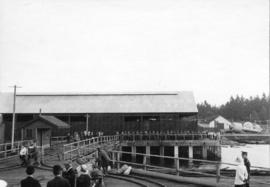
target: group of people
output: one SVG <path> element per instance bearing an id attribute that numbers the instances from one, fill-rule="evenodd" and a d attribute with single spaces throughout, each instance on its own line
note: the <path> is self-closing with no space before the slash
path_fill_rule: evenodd
<path id="1" fill-rule="evenodd" d="M 205 139 L 216 140 L 220 140 L 221 134 L 220 136 L 220 132 L 202 132 L 182 131 L 176 131 L 169 130 L 165 131 L 121 131 L 120 134 L 117 130 L 116 135 L 120 135 L 122 140 L 128 140 L 132 141 L 133 140 L 200 140 Z"/>
<path id="2" fill-rule="evenodd" d="M 237 157 L 236 160 L 237 164 L 238 164 L 236 168 L 235 180 L 234 183 L 235 187 L 249 187 L 250 175 L 250 168 L 251 166 L 250 161 L 249 161 L 247 152 L 244 152 L 243 150 L 241 157 Z"/>
<path id="3" fill-rule="evenodd" d="M 88 160 L 78 159 L 77 162 L 79 166 L 77 168 L 73 168 L 72 163 L 65 163 L 63 168 L 59 165 L 54 165 L 53 170 L 54 178 L 47 183 L 47 187 L 94 187 L 103 187 L 104 185 L 103 177 L 107 172 L 108 166 L 110 165 L 111 161 L 107 153 L 104 149 L 97 147 L 97 157 L 91 161 Z M 35 168 L 31 165 L 27 165 L 26 171 L 27 177 L 21 181 L 21 187 L 41 187 L 41 186 L 38 180 L 34 178 Z"/>
<path id="4" fill-rule="evenodd" d="M 33 140 L 31 143 L 27 145 L 23 144 L 21 147 L 19 154 L 19 156 L 22 162 L 21 165 L 23 166 L 27 166 L 29 164 L 30 160 L 30 159 L 34 159 L 34 164 L 35 164 L 39 165 L 38 158 L 38 150 L 36 144 L 35 140 L 34 142 Z"/>
<path id="5" fill-rule="evenodd" d="M 91 137 L 102 136 L 104 135 L 104 132 L 100 131 L 95 132 L 93 131 L 85 131 L 87 130 L 79 132 L 75 131 L 73 134 L 69 133 L 67 134 L 66 138 L 68 143 L 72 142 L 76 141 L 74 142 L 78 141 L 93 138 Z"/>

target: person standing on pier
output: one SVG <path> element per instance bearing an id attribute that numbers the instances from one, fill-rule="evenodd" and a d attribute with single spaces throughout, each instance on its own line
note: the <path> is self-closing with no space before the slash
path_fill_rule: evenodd
<path id="1" fill-rule="evenodd" d="M 246 168 L 248 175 L 248 177 L 246 181 L 246 187 L 249 187 L 250 175 L 250 167 L 251 165 L 249 160 L 247 156 L 248 156 L 248 153 L 244 151 L 242 151 L 242 157 L 244 161 L 244 164 Z"/>
<path id="2" fill-rule="evenodd" d="M 19 156 L 21 160 L 22 161 L 21 166 L 27 165 L 27 158 L 28 152 L 27 148 L 23 145 L 22 144 L 19 154 Z"/>
<path id="3" fill-rule="evenodd" d="M 40 165 L 38 161 L 38 151 L 35 139 L 32 143 L 31 141 L 30 147 L 29 145 L 27 152 L 28 154 L 28 161 L 29 163 L 31 158 L 34 159 L 34 165 Z"/>
<path id="4" fill-rule="evenodd" d="M 242 158 L 241 157 L 237 157 L 236 160 L 235 160 L 238 165 L 236 168 L 235 180 L 234 183 L 235 187 L 245 187 L 246 185 L 246 181 L 248 177 L 248 174 Z"/>
<path id="5" fill-rule="evenodd" d="M 108 155 L 106 151 L 102 149 L 100 148 L 102 147 L 97 147 L 98 155 L 98 166 L 103 169 L 103 173 L 106 174 L 107 174 L 107 169 L 109 165 L 111 160 Z"/>

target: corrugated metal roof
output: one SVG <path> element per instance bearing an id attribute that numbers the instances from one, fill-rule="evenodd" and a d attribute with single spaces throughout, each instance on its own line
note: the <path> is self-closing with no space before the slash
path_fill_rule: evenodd
<path id="1" fill-rule="evenodd" d="M 48 93 L 17 94 L 16 101 L 16 113 L 39 113 L 40 109 L 42 109 L 42 113 L 196 113 L 198 112 L 194 97 L 192 92 L 185 91 L 181 92 L 171 92 L 149 93 L 109 93 L 111 94 L 100 93 L 102 94 L 94 93 L 89 94 L 85 93 L 60 93 L 54 94 L 55 93 L 46 94 Z M 12 113 L 13 97 L 13 93 L 0 93 L 0 113 Z"/>

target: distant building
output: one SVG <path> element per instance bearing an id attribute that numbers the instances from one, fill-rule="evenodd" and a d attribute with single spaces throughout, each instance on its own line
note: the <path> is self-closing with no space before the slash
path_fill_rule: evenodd
<path id="1" fill-rule="evenodd" d="M 221 129 L 228 130 L 231 128 L 229 127 L 233 125 L 232 124 L 230 121 L 219 115 L 209 122 L 209 127 L 212 128 L 217 128 Z"/>
<path id="2" fill-rule="evenodd" d="M 50 143 L 51 132 L 55 129 L 61 129 L 61 130 L 70 128 L 70 125 L 64 122 L 53 116 L 48 116 L 39 115 L 34 119 L 25 124 L 22 128 L 21 126 L 21 134 L 23 137 L 23 139 L 35 139 L 37 144 L 37 146 L 49 147 Z"/>
<path id="3" fill-rule="evenodd" d="M 256 132 L 257 133 L 262 131 L 263 130 L 260 125 L 256 124 L 257 123 L 245 122 L 243 125 L 243 131 L 254 132 Z"/>
<path id="4" fill-rule="evenodd" d="M 106 134 L 113 134 L 117 131 L 144 131 L 148 130 L 153 131 L 166 130 L 183 131 L 196 131 L 198 127 L 197 122 L 197 106 L 192 92 L 184 91 L 179 92 L 164 92 L 142 93 L 49 93 L 29 93 L 31 94 L 18 93 L 16 97 L 16 129 L 18 129 L 39 115 L 40 109 L 42 110 L 42 115 L 48 115 L 53 116 L 63 121 L 71 126 L 70 132 L 79 131 L 84 131 L 87 127 L 91 131 L 102 131 Z M 10 140 L 12 117 L 13 93 L 0 93 L 0 114 L 3 118 L 2 127 L 5 127 L 5 140 Z M 52 136 L 60 135 L 65 131 L 61 130 L 59 132 L 52 130 Z M 18 139 L 21 136 L 16 130 Z"/>
<path id="5" fill-rule="evenodd" d="M 200 130 L 215 131 L 215 132 L 220 131 L 226 131 L 231 129 L 232 125 L 232 123 L 230 121 L 219 115 L 208 119 L 200 120 L 198 123 L 198 127 L 199 125 Z"/>

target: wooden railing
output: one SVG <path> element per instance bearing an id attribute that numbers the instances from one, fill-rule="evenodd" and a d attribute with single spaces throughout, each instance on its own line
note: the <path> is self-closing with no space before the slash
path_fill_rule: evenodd
<path id="1" fill-rule="evenodd" d="M 218 134 L 212 135 L 214 134 L 176 134 L 172 133 L 174 134 L 167 133 L 169 134 L 163 133 L 153 133 L 149 132 L 151 133 L 137 133 L 121 134 L 120 136 L 122 141 L 134 141 L 157 140 L 165 140 L 163 141 L 169 140 L 173 141 L 180 140 L 202 140 L 206 139 L 213 140 L 220 140 L 220 135 Z"/>
<path id="2" fill-rule="evenodd" d="M 195 174 L 203 176 L 214 177 L 216 178 L 216 183 L 218 184 L 220 180 L 220 178 L 229 178 L 231 177 L 221 175 L 221 167 L 220 169 L 221 164 L 224 164 L 233 166 L 237 166 L 236 164 L 228 163 L 217 161 L 204 160 L 200 159 L 196 159 L 180 157 L 164 156 L 152 154 L 136 153 L 127 152 L 123 151 L 119 151 L 113 150 L 114 151 L 110 151 L 112 158 L 113 166 L 115 166 L 119 169 L 122 163 L 123 164 L 127 164 L 133 166 L 142 168 L 146 170 L 150 168 L 152 169 L 155 168 L 160 170 L 164 169 L 172 171 L 177 175 L 181 173 L 191 174 Z M 199 162 L 204 163 L 215 166 L 215 175 L 213 171 L 213 173 L 209 173 L 196 171 L 186 170 L 180 168 L 180 161 Z M 154 157 L 162 159 L 169 159 L 174 160 L 174 168 L 150 164 L 150 157 Z M 141 163 L 137 163 L 124 161 L 121 159 L 123 154 L 134 156 L 139 156 L 143 157 L 143 162 Z M 270 168 L 263 167 L 251 166 L 251 168 L 256 169 L 258 169 L 266 171 L 270 171 Z M 257 181 L 256 182 L 265 184 L 267 184 L 259 181 Z"/>
<path id="3" fill-rule="evenodd" d="M 66 143 L 67 139 L 67 137 L 65 136 L 54 136 L 50 138 L 50 141 L 51 145 L 59 144 L 64 143 Z"/>
<path id="4" fill-rule="evenodd" d="M 115 135 L 111 136 L 105 136 L 95 137 L 88 139 L 83 140 L 63 145 L 63 151 L 62 149 L 63 155 L 63 159 L 66 160 L 71 160 L 78 157 L 78 156 L 85 155 L 86 155 L 94 151 L 98 145 L 106 143 L 112 143 L 116 141 L 119 141 L 119 137 L 118 135 Z"/>
<path id="5" fill-rule="evenodd" d="M 12 150 L 12 145 L 9 141 L 9 143 L 6 143 L 0 144 L 0 160 L 2 160 L 12 158 L 18 156 L 20 150 L 22 145 L 25 144 L 27 144 L 33 141 L 31 140 L 23 140 L 21 141 L 16 141 L 15 140 L 14 145 Z"/>

